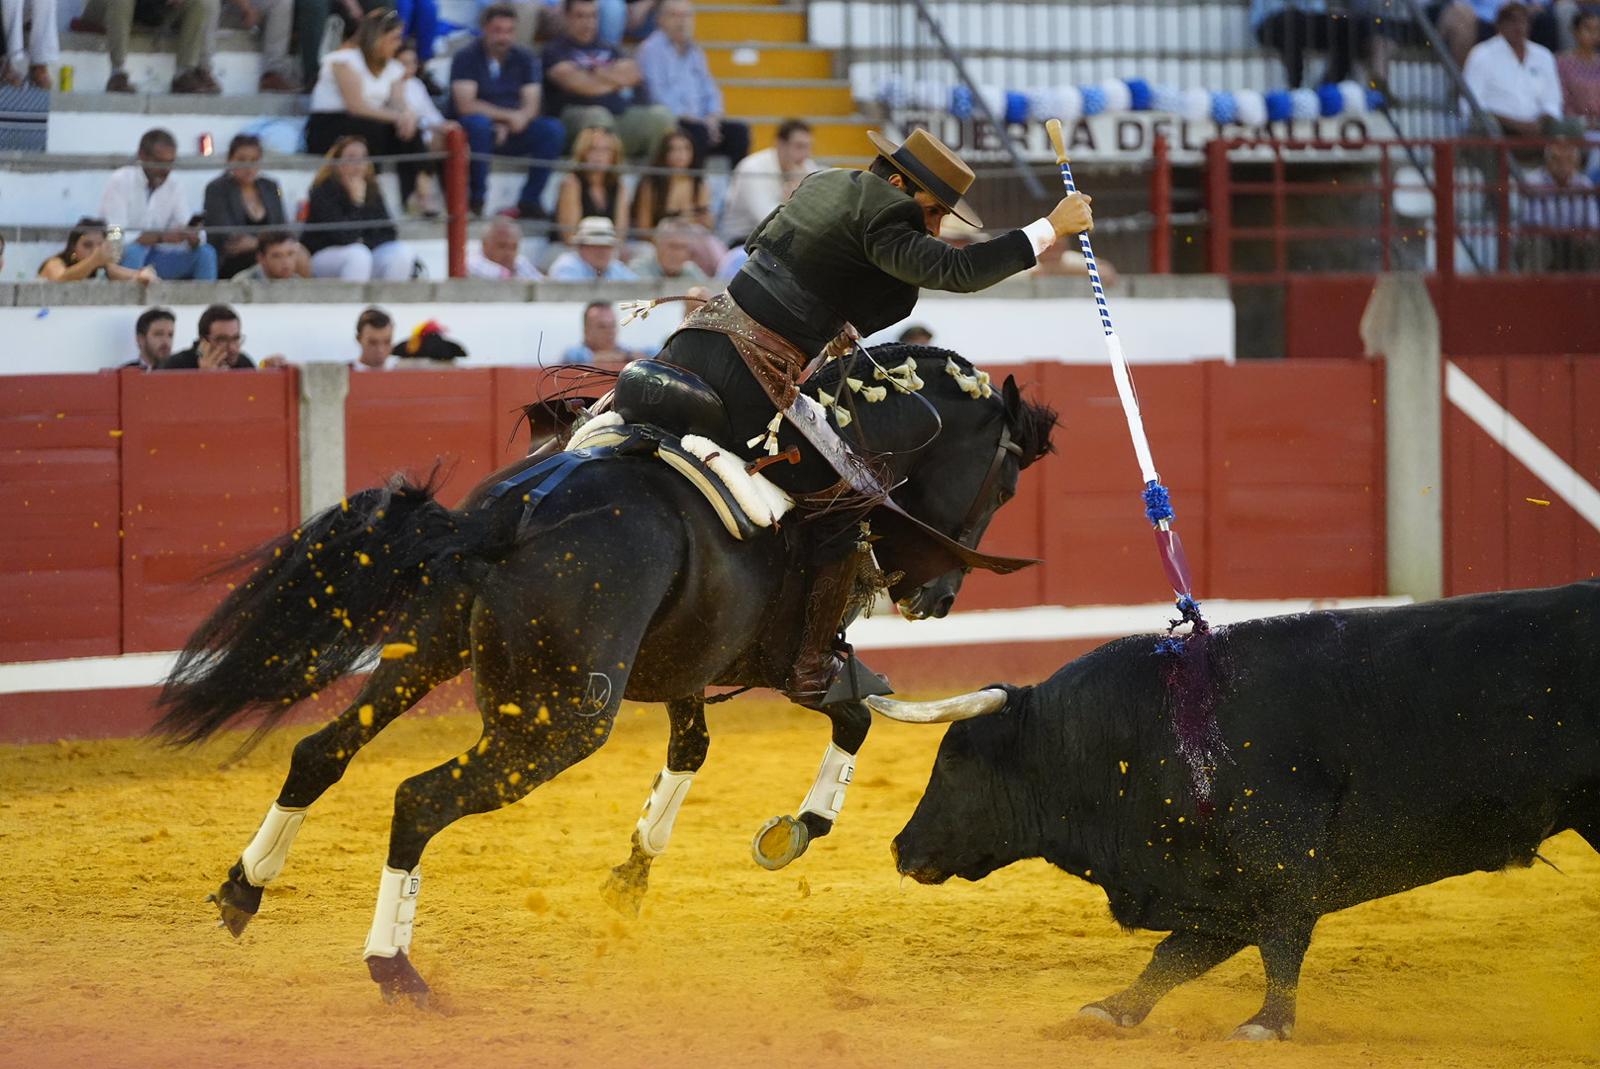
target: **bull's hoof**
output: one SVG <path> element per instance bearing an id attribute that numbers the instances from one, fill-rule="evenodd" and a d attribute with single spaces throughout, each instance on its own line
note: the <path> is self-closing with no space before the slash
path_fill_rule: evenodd
<path id="1" fill-rule="evenodd" d="M 624 916 L 635 917 L 639 915 L 648 885 L 648 858 L 642 866 L 631 860 L 612 869 L 610 875 L 600 888 L 603 899 L 613 909 Z"/>
<path id="2" fill-rule="evenodd" d="M 236 862 L 229 872 L 228 878 L 220 887 L 217 893 L 207 896 L 206 902 L 217 905 L 220 915 L 218 926 L 226 928 L 233 937 L 238 938 L 259 909 L 264 888 L 253 886 L 245 877 L 241 862 Z"/>
<path id="3" fill-rule="evenodd" d="M 1293 1028 L 1292 1022 L 1276 1026 L 1251 1020 L 1241 1025 L 1230 1035 L 1230 1040 L 1238 1041 L 1261 1042 L 1290 1039 Z"/>
<path id="4" fill-rule="evenodd" d="M 757 864 L 768 870 L 781 869 L 802 855 L 808 847 L 811 840 L 811 831 L 805 823 L 790 816 L 779 816 L 767 821 L 757 833 L 752 843 L 752 856 Z"/>
<path id="5" fill-rule="evenodd" d="M 1103 1001 L 1086 1005 L 1080 1009 L 1079 1016 L 1121 1028 L 1129 1028 L 1138 1025 L 1143 1019 L 1143 1015 L 1117 1011 Z"/>
<path id="6" fill-rule="evenodd" d="M 379 985 L 381 995 L 386 1003 L 392 1004 L 402 999 L 408 999 L 419 1008 L 427 1008 L 429 1004 L 430 988 L 412 965 L 404 951 L 399 951 L 392 957 L 369 956 L 366 960 L 371 978 Z"/>

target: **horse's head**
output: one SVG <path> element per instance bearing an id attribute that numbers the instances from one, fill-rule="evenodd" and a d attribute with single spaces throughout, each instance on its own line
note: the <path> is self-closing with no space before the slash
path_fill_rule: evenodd
<path id="1" fill-rule="evenodd" d="M 918 394 L 937 411 L 942 427 L 937 436 L 916 454 L 893 498 L 906 512 L 964 545 L 975 549 L 999 508 L 1015 495 L 1020 472 L 1052 449 L 1050 437 L 1058 416 L 1050 407 L 1026 400 L 1010 375 L 998 390 L 992 389 L 969 362 L 950 351 L 928 347 L 886 346 L 873 348 L 873 356 L 885 367 L 895 366 L 909 356 L 915 359 L 923 387 Z M 956 567 L 918 585 L 897 584 L 889 590 L 904 616 L 915 619 L 944 616 L 950 611 L 967 572 Z M 892 556 L 880 552 L 880 562 L 887 571 L 899 571 Z"/>

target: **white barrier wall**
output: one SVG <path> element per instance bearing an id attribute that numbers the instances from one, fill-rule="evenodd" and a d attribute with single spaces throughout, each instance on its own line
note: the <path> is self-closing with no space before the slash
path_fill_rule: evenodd
<path id="1" fill-rule="evenodd" d="M 468 349 L 473 364 L 546 364 L 560 361 L 563 350 L 579 342 L 583 307 L 588 300 L 653 296 L 653 291 L 540 284 L 521 293 L 537 292 L 538 300 L 451 300 L 456 284 L 347 285 L 340 299 L 329 300 L 334 284 L 322 283 L 323 301 L 251 303 L 249 287 L 168 286 L 149 295 L 148 304 L 162 304 L 176 311 L 178 348 L 192 344 L 199 314 L 210 300 L 231 301 L 241 316 L 246 351 L 256 357 L 281 352 L 293 363 L 354 360 L 353 324 L 361 309 L 375 302 L 395 316 L 397 340 L 425 319 L 436 319 Z M 951 348 L 980 363 L 1016 363 L 1027 359 L 1096 364 L 1106 359 L 1096 314 L 1089 297 L 1049 298 L 1036 296 L 947 298 L 926 296 L 908 321 L 869 340 L 890 341 L 912 322 L 931 328 L 937 345 Z M 134 357 L 133 324 L 145 303 L 41 307 L 20 303 L 43 292 L 42 286 L 16 287 L 17 305 L 0 309 L 0 375 L 95 371 L 120 365 Z M 1130 359 L 1137 363 L 1234 359 L 1234 309 L 1222 286 L 1222 296 L 1111 295 L 1113 313 Z M 670 304 L 620 329 L 621 344 L 652 354 L 680 320 L 683 306 Z M 1198 288 L 1191 282 L 1134 279 L 1125 283 L 1124 292 L 1144 286 L 1155 291 Z M 1083 280 L 1041 280 L 1048 283 L 1088 289 Z M 1031 279 L 1006 288 L 1032 293 Z"/>

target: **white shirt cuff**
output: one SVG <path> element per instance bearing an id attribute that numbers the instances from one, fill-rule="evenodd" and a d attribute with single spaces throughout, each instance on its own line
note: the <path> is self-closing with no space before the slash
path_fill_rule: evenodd
<path id="1" fill-rule="evenodd" d="M 1036 259 L 1055 242 L 1056 238 L 1054 228 L 1047 218 L 1041 217 L 1023 227 L 1023 232 L 1030 240 Z"/>

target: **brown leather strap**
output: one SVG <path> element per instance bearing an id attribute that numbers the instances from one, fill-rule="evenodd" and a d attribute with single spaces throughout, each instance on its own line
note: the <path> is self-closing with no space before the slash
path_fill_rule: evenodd
<path id="1" fill-rule="evenodd" d="M 685 330 L 704 330 L 726 335 L 778 410 L 786 410 L 793 402 L 798 389 L 796 384 L 808 363 L 808 357 L 789 341 L 753 319 L 727 293 L 716 296 L 688 314 L 672 334 Z"/>

